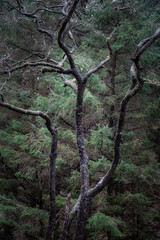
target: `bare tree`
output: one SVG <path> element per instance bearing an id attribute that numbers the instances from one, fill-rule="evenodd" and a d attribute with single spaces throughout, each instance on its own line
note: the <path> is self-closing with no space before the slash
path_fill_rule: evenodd
<path id="1" fill-rule="evenodd" d="M 73 89 L 77 96 L 76 105 L 76 136 L 80 162 L 81 193 L 73 209 L 69 213 L 69 208 L 70 194 L 67 199 L 66 216 L 63 227 L 62 236 L 63 240 L 67 239 L 70 227 L 74 216 L 77 212 L 77 223 L 73 240 L 83 240 L 85 237 L 85 229 L 88 216 L 89 206 L 90 201 L 108 185 L 112 179 L 120 159 L 120 152 L 122 133 L 125 121 L 126 108 L 130 99 L 138 93 L 144 84 L 144 80 L 142 76 L 142 69 L 140 63 L 140 58 L 147 48 L 151 46 L 156 39 L 160 37 L 160 28 L 150 37 L 141 41 L 137 46 L 132 58 L 133 64 L 131 67 L 131 86 L 121 102 L 119 119 L 114 142 L 114 157 L 110 169 L 98 183 L 94 187 L 90 189 L 88 169 L 88 157 L 84 142 L 83 115 L 83 97 L 87 82 L 90 76 L 99 70 L 113 57 L 114 60 L 114 57 L 108 41 L 108 46 L 110 49 L 110 54 L 96 67 L 92 69 L 83 76 L 81 74 L 77 68 L 73 56 L 75 44 L 74 38 L 72 34 L 73 20 L 73 16 L 76 11 L 79 0 L 69 1 L 63 1 L 63 4 L 58 4 L 54 6 L 46 6 L 45 2 L 41 1 L 37 2 L 43 6 L 36 9 L 31 13 L 27 11 L 20 1 L 16 1 L 12 2 L 5 0 L 3 2 L 9 7 L 8 12 L 15 10 L 21 15 L 34 20 L 35 25 L 38 32 L 49 39 L 51 44 L 51 51 L 53 51 L 56 40 L 55 34 L 58 35 L 57 41 L 60 48 L 64 51 L 65 56 L 60 63 L 40 53 L 31 52 L 31 58 L 36 56 L 36 61 L 30 60 L 29 57 L 22 60 L 20 62 L 8 67 L 1 72 L 1 75 L 10 74 L 15 71 L 28 67 L 43 67 L 41 72 L 55 72 L 62 75 L 61 77 L 65 84 Z M 57 155 L 57 128 L 52 126 L 51 118 L 46 114 L 39 111 L 26 110 L 12 105 L 7 102 L 2 92 L 0 106 L 22 114 L 35 116 L 39 116 L 46 121 L 46 126 L 52 136 L 52 143 L 50 157 L 50 210 L 48 226 L 46 236 L 46 240 L 54 240 L 54 231 L 56 224 L 56 214 L 55 191 L 55 163 Z M 41 11 L 45 11 L 62 15 L 53 31 L 47 30 L 40 26 L 40 20 L 38 15 Z M 64 76 L 66 74 L 73 75 L 77 82 L 76 88 L 71 82 L 67 82 Z M 73 46 L 73 48 L 68 47 L 65 41 L 67 36 L 71 38 Z M 69 68 L 65 69 L 63 65 L 66 60 L 69 64 Z"/>

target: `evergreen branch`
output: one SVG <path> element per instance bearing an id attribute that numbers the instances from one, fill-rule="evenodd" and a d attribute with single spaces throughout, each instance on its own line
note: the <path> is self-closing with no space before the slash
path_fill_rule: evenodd
<path id="1" fill-rule="evenodd" d="M 57 128 L 52 126 L 52 124 L 51 120 L 48 115 L 40 111 L 36 111 L 20 108 L 10 104 L 4 101 L 3 97 L 2 99 L 2 102 L 0 102 L 0 106 L 6 108 L 15 112 L 27 115 L 35 116 L 39 116 L 45 120 L 46 122 L 46 126 L 48 130 L 51 134 L 52 136 L 52 140 L 50 156 L 50 208 L 48 225 L 46 237 L 46 240 L 48 240 L 52 239 L 51 236 L 53 236 L 56 223 L 56 212 L 55 193 L 55 163 L 57 156 L 57 141 L 58 141 L 57 137 L 58 133 L 57 132 Z"/>

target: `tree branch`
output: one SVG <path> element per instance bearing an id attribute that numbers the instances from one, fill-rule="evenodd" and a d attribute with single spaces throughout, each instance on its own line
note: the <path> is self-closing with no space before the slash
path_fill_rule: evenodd
<path id="1" fill-rule="evenodd" d="M 64 68 L 57 65 L 50 64 L 52 63 L 37 61 L 39 62 L 26 62 L 23 64 L 22 64 L 19 66 L 0 72 L 0 75 L 11 73 L 20 69 L 28 67 L 28 66 L 33 67 L 39 66 L 43 66 L 45 68 L 42 68 L 42 73 L 49 72 L 54 72 L 66 74 L 72 74 L 72 70 L 71 69 L 67 69 L 65 70 Z"/>
<path id="2" fill-rule="evenodd" d="M 102 66 L 110 60 L 110 56 L 107 56 L 107 58 L 101 62 L 98 66 L 91 70 L 84 76 L 84 81 L 83 79 L 84 85 L 86 83 L 88 79 L 92 74 L 96 72 L 100 69 L 104 67 Z"/>
<path id="3" fill-rule="evenodd" d="M 143 40 L 138 44 L 137 49 L 134 55 L 131 59 L 132 60 L 135 62 L 137 60 L 138 60 L 145 50 L 151 46 L 154 42 L 154 41 L 160 37 L 160 28 L 158 28 L 154 34 L 150 37 L 144 40 Z"/>
<path id="4" fill-rule="evenodd" d="M 51 134 L 54 135 L 54 129 L 52 128 L 52 124 L 50 119 L 48 115 L 40 111 L 36 111 L 20 108 L 10 104 L 6 102 L 6 100 L 4 98 L 3 94 L 0 94 L 2 97 L 2 102 L 0 102 L 0 106 L 16 112 L 19 113 L 27 115 L 38 116 L 42 117 L 46 122 L 46 125 Z"/>
<path id="5" fill-rule="evenodd" d="M 160 29 L 158 29 L 151 37 L 146 40 L 141 41 L 137 46 L 134 56 L 135 57 L 131 59 L 135 62 L 134 63 L 131 67 L 130 73 L 131 71 L 132 82 L 130 88 L 128 92 L 123 99 L 121 103 L 119 119 L 117 128 L 116 133 L 114 149 L 114 156 L 113 161 L 111 167 L 105 176 L 99 181 L 95 187 L 88 191 L 88 194 L 90 198 L 92 198 L 104 188 L 111 181 L 116 169 L 120 159 L 120 151 L 122 132 L 123 130 L 126 111 L 127 104 L 130 99 L 137 94 L 142 87 L 144 83 L 144 81 L 141 75 L 142 68 L 139 62 L 139 59 L 143 52 L 150 46 L 151 46 L 158 37 L 160 37 Z M 139 82 L 138 86 L 137 87 L 137 82 Z"/>
<path id="6" fill-rule="evenodd" d="M 76 8 L 76 7 L 80 0 L 74 0 L 73 4 L 66 17 L 63 22 L 58 34 L 58 43 L 60 47 L 65 53 L 67 57 L 72 70 L 73 70 L 73 74 L 76 78 L 78 82 L 82 82 L 82 77 L 78 71 L 76 67 L 75 63 L 73 59 L 72 54 L 69 49 L 65 44 L 63 40 L 64 33 L 68 24 L 69 23 Z"/>
<path id="7" fill-rule="evenodd" d="M 72 81 L 68 80 L 62 75 L 60 75 L 60 76 L 64 83 L 64 87 L 68 86 L 74 90 L 72 91 L 76 92 L 74 93 L 77 94 L 77 87 L 74 85 Z"/>

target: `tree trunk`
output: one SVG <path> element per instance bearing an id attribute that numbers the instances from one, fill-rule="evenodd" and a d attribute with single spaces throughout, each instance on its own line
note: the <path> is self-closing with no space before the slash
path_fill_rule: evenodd
<path id="1" fill-rule="evenodd" d="M 47 231 L 46 236 L 46 240 L 53 240 L 54 236 L 54 232 L 56 224 L 56 208 L 55 191 L 55 176 L 56 178 L 55 164 L 57 156 L 57 148 L 58 134 L 56 129 L 54 132 L 54 135 L 52 137 L 52 141 L 50 157 L 50 208 L 49 219 Z"/>
<path id="2" fill-rule="evenodd" d="M 76 108 L 76 129 L 77 139 L 77 143 L 80 159 L 80 168 L 81 186 L 81 192 L 83 193 L 89 189 L 89 185 L 88 166 L 88 158 L 85 147 L 84 143 L 84 139 L 83 122 L 83 97 L 85 88 L 85 84 L 84 86 L 82 83 L 78 85 L 77 101 Z"/>
<path id="3" fill-rule="evenodd" d="M 77 144 L 79 152 L 80 160 L 80 166 L 81 186 L 81 195 L 80 204 L 78 209 L 77 224 L 75 234 L 73 239 L 76 240 L 80 240 L 84 239 L 86 222 L 88 217 L 89 203 L 89 199 L 87 193 L 89 189 L 89 184 L 88 165 L 88 158 L 85 147 L 84 142 L 83 122 L 83 97 L 85 88 L 85 84 L 79 82 L 78 87 L 77 97 L 76 114 L 76 120 L 77 140 Z"/>
<path id="4" fill-rule="evenodd" d="M 111 96 L 114 96 L 115 94 L 115 82 L 116 68 L 117 56 L 117 52 L 115 52 L 112 57 L 112 65 L 111 76 L 110 80 L 111 88 Z M 112 103 L 111 107 L 110 105 L 110 114 L 108 127 L 111 128 L 113 127 L 114 123 L 113 116 L 115 107 L 115 103 Z"/>
<path id="5" fill-rule="evenodd" d="M 89 207 L 90 197 L 89 199 L 88 194 L 84 194 L 81 198 L 80 205 L 78 210 L 77 223 L 75 234 L 73 238 L 73 240 L 84 240 L 85 238 L 85 229 L 88 217 Z"/>

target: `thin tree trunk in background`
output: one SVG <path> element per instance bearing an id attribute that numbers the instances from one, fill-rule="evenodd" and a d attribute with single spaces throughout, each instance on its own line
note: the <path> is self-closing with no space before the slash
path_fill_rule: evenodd
<path id="1" fill-rule="evenodd" d="M 116 68 L 117 56 L 117 52 L 115 52 L 112 57 L 111 59 L 112 61 L 112 65 L 111 74 L 110 72 L 111 76 L 110 80 L 111 88 L 111 96 L 113 96 L 114 98 L 115 94 L 115 84 Z M 113 116 L 115 107 L 115 103 L 112 103 L 110 107 L 110 114 L 108 127 L 111 128 L 113 127 L 114 123 Z"/>
<path id="2" fill-rule="evenodd" d="M 41 179 L 40 181 L 40 192 L 39 196 L 40 200 L 39 201 L 39 209 L 42 210 L 43 208 L 43 201 L 42 197 L 43 197 L 42 189 L 41 185 L 42 187 L 41 183 Z M 44 238 L 44 226 L 43 221 L 44 220 L 40 219 L 40 237 L 43 238 Z M 42 174 L 42 171 L 41 172 Z"/>
<path id="3" fill-rule="evenodd" d="M 50 208 L 49 219 L 47 231 L 46 238 L 46 240 L 53 240 L 54 236 L 54 232 L 56 224 L 56 207 L 55 190 L 55 179 L 56 177 L 55 164 L 57 156 L 57 150 L 58 134 L 56 129 L 54 132 L 54 136 L 52 136 L 52 141 L 50 157 Z"/>

